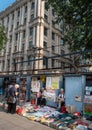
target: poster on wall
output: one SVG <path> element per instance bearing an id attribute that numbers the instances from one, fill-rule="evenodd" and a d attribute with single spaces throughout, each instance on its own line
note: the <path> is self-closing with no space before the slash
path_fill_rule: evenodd
<path id="1" fill-rule="evenodd" d="M 84 103 L 92 103 L 92 87 L 90 86 L 86 86 L 85 88 L 84 99 Z"/>
<path id="2" fill-rule="evenodd" d="M 46 87 L 47 91 L 48 89 L 52 89 L 52 77 L 46 77 Z"/>
<path id="3" fill-rule="evenodd" d="M 59 89 L 59 77 L 46 77 L 46 95 L 45 96 L 47 99 L 55 102 L 56 100 L 56 96 L 55 89 Z"/>
<path id="4" fill-rule="evenodd" d="M 52 77 L 52 89 L 59 89 L 59 77 Z"/>
<path id="5" fill-rule="evenodd" d="M 56 100 L 56 95 L 54 90 L 47 89 L 49 90 L 46 90 L 45 94 L 44 94 L 47 100 L 49 100 L 55 102 Z"/>
<path id="6" fill-rule="evenodd" d="M 31 88 L 32 92 L 39 92 L 40 90 L 40 81 L 36 79 L 33 79 L 31 83 Z"/>
<path id="7" fill-rule="evenodd" d="M 84 114 L 86 114 L 92 116 L 92 86 L 87 86 L 85 87 L 84 96 Z"/>

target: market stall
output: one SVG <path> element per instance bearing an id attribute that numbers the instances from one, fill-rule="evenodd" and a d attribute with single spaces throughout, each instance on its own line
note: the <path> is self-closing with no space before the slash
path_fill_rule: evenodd
<path id="1" fill-rule="evenodd" d="M 92 120 L 92 75 L 88 75 L 90 76 L 86 76 L 86 84 L 84 88 L 84 105 L 83 114 L 88 118 L 91 120 Z"/>

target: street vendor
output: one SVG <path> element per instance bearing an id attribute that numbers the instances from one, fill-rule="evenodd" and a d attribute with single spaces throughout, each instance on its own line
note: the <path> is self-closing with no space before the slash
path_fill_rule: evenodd
<path id="1" fill-rule="evenodd" d="M 45 92 L 46 92 L 45 88 L 43 88 L 41 89 L 42 93 L 42 97 L 41 102 L 41 106 L 45 106 L 46 104 Z"/>
<path id="2" fill-rule="evenodd" d="M 41 89 L 37 94 L 37 106 L 40 106 L 41 104 L 42 94 Z"/>
<path id="3" fill-rule="evenodd" d="M 37 93 L 37 105 L 40 106 L 45 106 L 46 104 L 45 91 L 45 90 L 42 86 L 41 90 Z"/>
<path id="4" fill-rule="evenodd" d="M 66 101 L 65 100 L 64 90 L 65 89 L 61 88 L 60 93 L 57 98 L 57 100 L 58 110 L 61 111 L 62 103 Z"/>

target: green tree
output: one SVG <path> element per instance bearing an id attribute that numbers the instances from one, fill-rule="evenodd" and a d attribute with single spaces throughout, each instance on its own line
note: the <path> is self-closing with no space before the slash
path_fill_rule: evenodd
<path id="1" fill-rule="evenodd" d="M 4 44 L 6 43 L 7 39 L 7 38 L 4 26 L 0 25 L 0 51 L 2 49 Z"/>
<path id="2" fill-rule="evenodd" d="M 62 19 L 64 22 L 64 37 L 65 41 L 67 41 L 66 43 L 70 45 L 70 47 L 71 51 L 75 51 L 80 50 L 84 51 L 88 50 L 92 50 L 92 0 L 48 0 L 48 4 L 52 5 L 52 6 L 54 9 L 56 13 L 57 17 L 57 22 L 60 22 Z M 90 53 L 86 53 L 86 57 L 88 58 L 92 58 L 92 52 Z"/>

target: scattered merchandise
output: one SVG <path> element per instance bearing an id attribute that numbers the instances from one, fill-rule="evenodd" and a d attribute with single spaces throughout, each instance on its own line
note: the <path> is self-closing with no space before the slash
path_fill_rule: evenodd
<path id="1" fill-rule="evenodd" d="M 23 102 L 18 105 L 17 105 L 16 109 L 16 113 L 25 117 L 31 121 L 35 121 L 48 126 L 49 127 L 53 128 L 57 130 L 92 130 L 91 126 L 92 124 L 90 124 L 86 122 L 81 120 L 81 114 L 79 112 L 69 113 L 64 113 L 64 114 L 59 112 L 54 108 L 47 106 L 42 107 L 38 106 L 34 105 L 36 104 L 32 104 L 29 102 Z M 1 107 L 6 110 L 7 109 L 7 105 L 6 102 L 0 102 L 0 107 Z"/>

